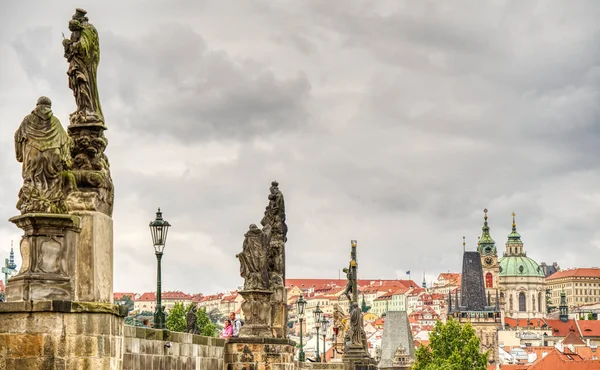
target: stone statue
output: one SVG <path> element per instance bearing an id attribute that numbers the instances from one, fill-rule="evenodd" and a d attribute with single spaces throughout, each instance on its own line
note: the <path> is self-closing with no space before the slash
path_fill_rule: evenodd
<path id="1" fill-rule="evenodd" d="M 351 307 L 349 335 L 350 339 L 350 346 L 361 346 L 365 350 L 367 350 L 366 335 L 364 328 L 363 315 L 357 303 L 352 303 Z"/>
<path id="2" fill-rule="evenodd" d="M 351 267 L 347 268 L 343 268 L 342 272 L 346 273 L 347 279 L 347 283 L 345 289 L 343 293 L 346 297 L 348 300 L 352 302 L 352 297 L 351 295 L 353 292 L 355 281 L 352 271 Z"/>
<path id="3" fill-rule="evenodd" d="M 46 97 L 40 97 L 34 110 L 25 117 L 15 135 L 15 147 L 17 161 L 23 163 L 22 169 L 23 185 L 20 191 L 17 207 L 22 213 L 54 213 L 63 214 L 67 213 L 66 195 L 76 187 L 69 171 L 71 164 L 70 148 L 72 143 L 58 119 L 53 114 L 51 108 L 51 100 Z"/>
<path id="4" fill-rule="evenodd" d="M 268 249 L 268 241 L 265 233 L 254 224 L 250 224 L 248 232 L 244 236 L 243 251 L 235 256 L 240 260 L 240 275 L 245 279 L 244 286 L 244 290 L 265 290 L 269 288 L 268 279 L 267 263 Z"/>
<path id="5" fill-rule="evenodd" d="M 196 334 L 200 334 L 197 327 L 197 305 L 193 304 L 190 310 L 187 315 L 186 322 L 187 325 L 186 330 L 187 333 Z"/>
<path id="6" fill-rule="evenodd" d="M 98 33 L 94 26 L 88 22 L 87 11 L 77 8 L 75 13 L 69 23 L 69 28 L 72 36 L 68 39 L 63 39 L 64 55 L 69 63 L 69 67 L 67 73 L 69 77 L 69 87 L 73 92 L 76 102 L 77 110 L 71 114 L 70 121 L 73 123 L 95 123 L 104 121 L 99 98 L 97 83 L 97 71 L 100 55 Z"/>
<path id="7" fill-rule="evenodd" d="M 70 123 L 68 127 L 68 133 L 74 143 L 71 153 L 73 160 L 72 172 L 79 191 L 71 193 L 67 200 L 69 210 L 99 211 L 109 216 L 113 214 L 114 188 L 110 173 L 110 165 L 105 152 L 108 142 L 104 134 L 106 128 L 99 98 L 97 80 L 97 71 L 100 55 L 98 34 L 94 26 L 88 22 L 85 10 L 78 8 L 69 23 L 69 28 L 71 35 L 69 39 L 63 39 L 64 54 L 69 64 L 67 73 L 69 80 L 69 86 L 73 91 L 77 108 L 70 116 Z"/>
<path id="8" fill-rule="evenodd" d="M 287 240 L 287 230 L 284 198 L 282 192 L 279 190 L 277 181 L 272 181 L 270 189 L 270 193 L 268 197 L 269 203 L 266 209 L 261 223 L 263 230 L 269 241 L 269 278 L 271 286 L 283 286 L 285 279 L 285 243 Z"/>

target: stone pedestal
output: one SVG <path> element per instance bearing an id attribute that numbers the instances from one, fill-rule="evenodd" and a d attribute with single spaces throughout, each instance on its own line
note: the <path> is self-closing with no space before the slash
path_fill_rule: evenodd
<path id="1" fill-rule="evenodd" d="M 272 291 L 262 290 L 248 290 L 239 292 L 246 301 L 242 303 L 241 307 L 244 314 L 245 323 L 240 329 L 239 337 L 245 337 L 254 338 L 258 337 L 263 338 L 272 338 L 273 334 L 271 326 L 271 302 L 270 300 L 273 293 Z"/>
<path id="2" fill-rule="evenodd" d="M 113 219 L 102 212 L 81 210 L 75 210 L 70 213 L 80 218 L 81 233 L 78 240 L 74 279 L 74 300 L 83 301 L 89 301 L 109 303 L 113 302 Z"/>
<path id="3" fill-rule="evenodd" d="M 127 313 L 123 307 L 110 304 L 63 301 L 29 301 L 0 303 L 0 369 L 37 370 L 120 370 L 122 366 L 123 330 L 123 318 Z"/>
<path id="4" fill-rule="evenodd" d="M 358 345 L 353 345 L 351 344 L 346 352 L 343 356 L 343 362 L 345 366 L 346 370 L 373 370 L 377 369 L 377 365 L 374 360 L 370 356 L 362 346 Z"/>
<path id="5" fill-rule="evenodd" d="M 274 336 L 277 338 L 287 338 L 287 292 L 284 286 L 274 288 L 274 293 L 271 297 L 271 324 Z"/>
<path id="6" fill-rule="evenodd" d="M 229 338 L 225 346 L 224 370 L 294 370 L 294 353 L 295 343 L 289 339 L 271 338 Z"/>
<path id="7" fill-rule="evenodd" d="M 76 248 L 79 229 L 79 217 L 71 215 L 36 213 L 12 217 L 11 221 L 24 231 L 20 244 L 20 250 L 22 258 L 22 265 L 18 274 L 9 279 L 6 289 L 6 302 L 38 300 L 71 300 L 74 295 L 72 276 L 75 269 Z"/>

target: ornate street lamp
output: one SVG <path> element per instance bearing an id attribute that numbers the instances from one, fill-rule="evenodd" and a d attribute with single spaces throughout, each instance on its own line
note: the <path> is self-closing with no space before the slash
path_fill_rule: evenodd
<path id="1" fill-rule="evenodd" d="M 157 296 L 156 307 L 154 317 L 154 328 L 159 329 L 165 329 L 165 315 L 161 303 L 161 261 L 166 242 L 167 234 L 168 230 L 171 225 L 165 220 L 162 217 L 162 213 L 158 207 L 155 220 L 149 224 L 157 260 Z"/>
<path id="2" fill-rule="evenodd" d="M 326 363 L 326 336 L 329 325 L 330 324 L 328 320 L 324 317 L 322 317 L 321 324 L 323 339 L 323 352 L 322 362 L 325 363 Z"/>
<path id="3" fill-rule="evenodd" d="M 313 313 L 314 315 L 315 322 L 316 336 L 316 362 L 321 362 L 321 358 L 319 354 L 319 331 L 321 323 L 321 314 L 323 313 L 320 308 L 318 304 L 317 305 L 317 306 Z"/>
<path id="4" fill-rule="evenodd" d="M 301 362 L 305 362 L 305 354 L 303 348 L 303 336 L 302 338 L 303 330 L 303 323 L 305 312 L 305 308 L 306 302 L 304 299 L 302 293 L 296 303 L 297 305 L 297 312 L 299 321 L 300 329 L 300 347 L 298 357 L 298 361 Z"/>

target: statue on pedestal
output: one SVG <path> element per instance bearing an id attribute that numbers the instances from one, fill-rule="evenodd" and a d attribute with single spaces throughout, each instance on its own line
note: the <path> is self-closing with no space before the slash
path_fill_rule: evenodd
<path id="1" fill-rule="evenodd" d="M 52 114 L 51 101 L 48 97 L 40 97 L 32 113 L 25 117 L 15 135 L 15 148 L 17 161 L 23 163 L 22 169 L 23 185 L 19 193 L 19 199 L 17 205 L 22 214 L 31 213 L 52 213 L 63 214 L 67 213 L 66 196 L 75 186 L 68 171 L 71 165 L 70 151 L 72 143 L 58 119 Z"/>
<path id="2" fill-rule="evenodd" d="M 108 142 L 104 135 L 105 125 L 98 92 L 97 75 L 100 54 L 98 33 L 94 26 L 88 22 L 87 11 L 77 8 L 75 13 L 69 22 L 70 38 L 63 39 L 64 55 L 70 65 L 67 71 L 69 79 L 69 87 L 73 92 L 77 108 L 70 116 L 70 123 L 68 127 L 68 133 L 74 143 L 71 153 L 73 160 L 73 174 L 79 188 L 78 192 L 73 192 L 67 200 L 67 204 L 70 211 L 96 211 L 112 216 L 114 196 L 114 188 L 110 173 L 110 165 L 105 152 Z"/>
<path id="3" fill-rule="evenodd" d="M 266 235 L 255 224 L 251 224 L 248 231 L 244 236 L 243 251 L 235 256 L 240 260 L 240 274 L 244 279 L 244 290 L 266 290 L 269 288 L 268 281 L 267 261 L 268 249 L 268 241 Z"/>
<path id="4" fill-rule="evenodd" d="M 76 101 L 77 107 L 76 111 L 71 114 L 70 119 L 71 123 L 90 123 L 103 122 L 104 120 L 100 103 L 96 78 L 100 55 L 98 33 L 94 26 L 88 22 L 87 11 L 77 8 L 75 13 L 69 23 L 69 28 L 72 36 L 68 39 L 63 39 L 64 55 L 69 63 L 69 67 L 67 74 L 69 77 L 69 87 L 72 91 Z"/>
<path id="5" fill-rule="evenodd" d="M 269 203 L 266 208 L 261 224 L 263 226 L 263 230 L 269 241 L 269 278 L 271 286 L 276 287 L 283 287 L 285 279 L 285 243 L 287 240 L 287 230 L 284 198 L 282 192 L 279 190 L 277 181 L 272 181 L 270 189 L 270 193 L 268 197 Z"/>

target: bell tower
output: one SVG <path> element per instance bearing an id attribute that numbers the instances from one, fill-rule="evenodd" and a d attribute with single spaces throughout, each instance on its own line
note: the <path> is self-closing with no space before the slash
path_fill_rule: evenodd
<path id="1" fill-rule="evenodd" d="M 481 263 L 483 271 L 483 278 L 486 296 L 491 297 L 491 304 L 496 304 L 496 291 L 499 287 L 499 268 L 497 250 L 495 242 L 490 234 L 490 229 L 488 223 L 488 211 L 486 207 L 484 210 L 484 223 L 482 227 L 482 233 L 479 239 L 477 249 L 481 257 Z"/>

